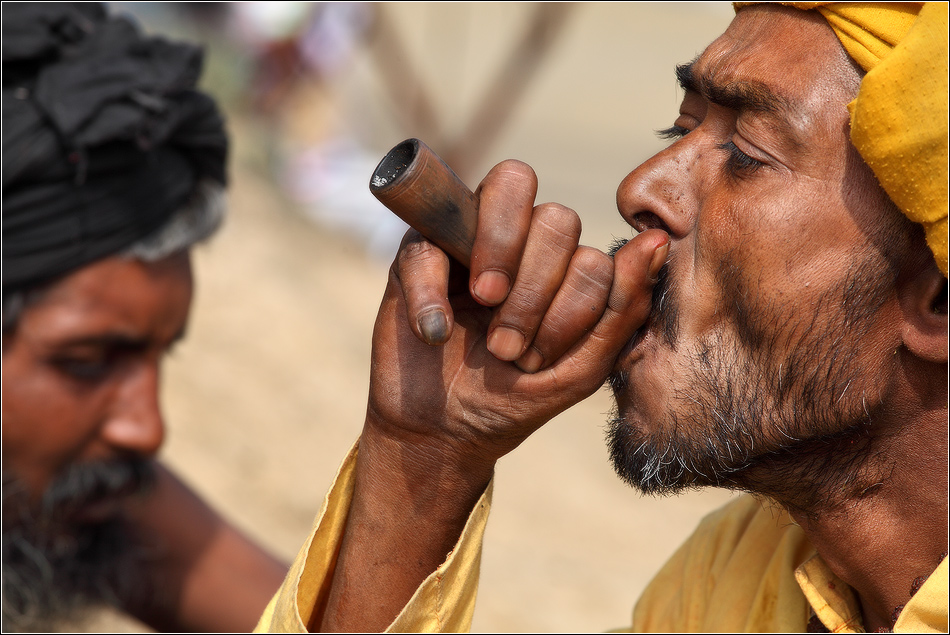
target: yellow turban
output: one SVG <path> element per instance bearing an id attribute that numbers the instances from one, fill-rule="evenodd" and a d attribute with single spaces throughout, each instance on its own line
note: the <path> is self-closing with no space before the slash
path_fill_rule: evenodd
<path id="1" fill-rule="evenodd" d="M 790 2 L 785 4 L 806 10 L 815 9 L 823 15 L 849 54 L 866 72 L 857 97 L 848 107 L 851 114 L 851 140 L 888 195 L 909 219 L 924 226 L 927 241 L 944 276 L 948 274 L 948 5 L 944 3 L 854 3 Z M 753 3 L 735 3 L 736 9 Z"/>

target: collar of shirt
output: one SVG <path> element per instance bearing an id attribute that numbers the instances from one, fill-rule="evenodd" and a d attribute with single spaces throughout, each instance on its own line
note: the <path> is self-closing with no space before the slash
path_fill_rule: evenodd
<path id="1" fill-rule="evenodd" d="M 817 553 L 795 570 L 795 578 L 814 612 L 828 630 L 833 633 L 858 633 L 865 632 L 859 604 L 851 587 L 832 572 Z M 894 632 L 948 632 L 948 564 L 946 556 L 924 584 L 908 601 L 894 625 Z"/>

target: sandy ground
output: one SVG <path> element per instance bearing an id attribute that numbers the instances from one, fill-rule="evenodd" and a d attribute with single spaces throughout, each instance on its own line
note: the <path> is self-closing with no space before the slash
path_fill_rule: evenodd
<path id="1" fill-rule="evenodd" d="M 235 119 L 232 123 L 236 141 L 230 216 L 220 236 L 194 254 L 199 287 L 187 336 L 167 362 L 163 391 L 169 433 L 163 459 L 239 526 L 283 558 L 291 559 L 306 535 L 340 461 L 360 432 L 365 407 L 372 326 L 389 264 L 367 256 L 360 242 L 309 221 L 300 207 L 275 185 L 260 156 L 271 142 L 258 127 Z M 709 491 L 663 500 L 644 499 L 619 482 L 608 465 L 603 439 L 609 396 L 603 391 L 548 424 L 498 465 L 494 506 L 487 532 L 474 630 L 500 632 L 600 631 L 629 624 L 630 611 L 643 586 L 704 515 L 730 497 L 725 492 Z M 703 7 L 680 9 L 613 3 L 580 9 L 562 47 L 555 50 L 552 66 L 565 67 L 573 88 L 565 91 L 565 76 L 543 72 L 492 154 L 490 163 L 513 155 L 532 162 L 542 179 L 542 199 L 564 200 L 579 209 L 600 210 L 599 215 L 585 216 L 587 243 L 601 245 L 623 229 L 613 211 L 613 193 L 622 175 L 656 147 L 650 131 L 672 124 L 678 96 L 670 81 L 673 63 L 691 60 L 728 22 L 731 10 Z M 379 154 L 412 133 L 377 121 Z M 104 622 L 110 630 L 134 630 L 142 626 L 116 618 Z M 649 100 L 650 111 L 635 105 L 654 92 L 664 98 Z M 653 71 L 662 76 L 665 87 L 656 90 Z M 681 38 L 665 45 L 674 27 Z M 645 127 L 645 136 L 624 138 Z"/>

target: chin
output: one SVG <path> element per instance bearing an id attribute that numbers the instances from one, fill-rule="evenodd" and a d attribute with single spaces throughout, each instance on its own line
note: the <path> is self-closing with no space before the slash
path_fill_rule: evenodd
<path id="1" fill-rule="evenodd" d="M 5 488 L 2 546 L 3 596 L 3 619 L 5 629 L 20 631 L 47 631 L 60 629 L 67 623 L 80 618 L 92 607 L 112 604 L 141 582 L 132 564 L 133 552 L 127 527 L 119 520 L 77 525 L 50 520 L 11 499 L 6 477 Z"/>
<path id="2" fill-rule="evenodd" d="M 690 488 L 702 485 L 688 469 L 686 462 L 679 460 L 677 450 L 667 442 L 642 431 L 642 425 L 617 415 L 608 422 L 607 435 L 608 454 L 615 471 L 622 480 L 644 494 L 657 496 L 677 494 Z"/>
<path id="3" fill-rule="evenodd" d="M 143 574 L 150 551 L 137 541 L 136 534 L 118 511 L 119 504 L 129 496 L 147 490 L 153 478 L 146 462 L 126 461 L 108 464 L 75 465 L 46 489 L 40 503 L 36 503 L 25 485 L 7 470 L 3 472 L 2 559 L 3 583 L 3 619 L 5 629 L 40 631 L 53 630 L 96 606 L 149 606 L 156 595 Z"/>
<path id="4" fill-rule="evenodd" d="M 628 365 L 629 370 L 616 372 L 610 377 L 610 385 L 614 395 L 615 407 L 608 421 L 606 437 L 609 457 L 615 471 L 622 480 L 642 493 L 652 495 L 672 495 L 694 487 L 717 484 L 703 479 L 693 468 L 695 451 L 690 440 L 684 437 L 681 418 L 669 410 L 672 400 L 667 392 L 672 383 L 656 373 L 644 373 L 647 360 L 640 357 L 635 364 Z"/>
<path id="5" fill-rule="evenodd" d="M 609 380 L 616 405 L 608 422 L 606 437 L 609 457 L 618 477 L 642 493 L 652 495 L 673 495 L 690 489 L 704 487 L 732 487 L 733 478 L 750 464 L 753 445 L 744 443 L 747 439 L 740 429 L 725 432 L 717 413 L 696 391 L 701 378 L 671 350 L 657 345 L 657 341 L 646 338 L 631 348 Z M 736 436 L 741 437 L 743 443 L 737 442 Z"/>

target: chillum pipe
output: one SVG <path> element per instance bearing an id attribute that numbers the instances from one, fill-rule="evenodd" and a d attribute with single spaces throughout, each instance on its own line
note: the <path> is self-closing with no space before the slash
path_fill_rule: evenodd
<path id="1" fill-rule="evenodd" d="M 408 139 L 394 147 L 379 163 L 370 181 L 370 192 L 390 210 L 466 267 L 470 266 L 471 252 L 475 237 L 478 213 L 478 203 L 474 194 L 434 151 L 418 139 Z"/>

